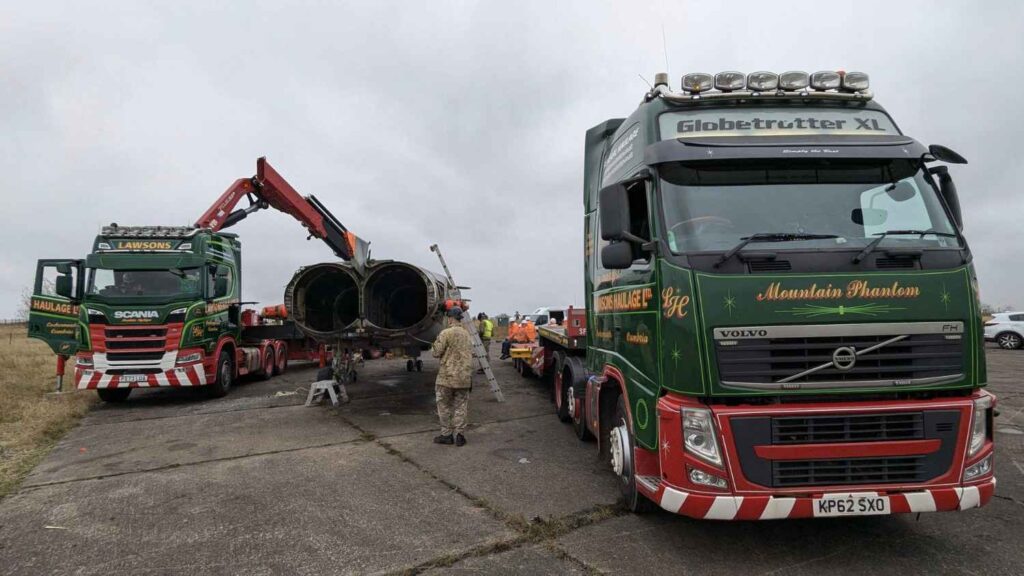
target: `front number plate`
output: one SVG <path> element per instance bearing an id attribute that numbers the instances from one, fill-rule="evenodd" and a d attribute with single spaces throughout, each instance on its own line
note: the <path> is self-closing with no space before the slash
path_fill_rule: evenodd
<path id="1" fill-rule="evenodd" d="M 889 497 L 871 493 L 850 493 L 846 494 L 829 494 L 813 500 L 813 516 L 820 517 L 879 515 L 890 514 L 890 506 Z"/>
<path id="2" fill-rule="evenodd" d="M 120 376 L 119 381 L 122 382 L 143 382 L 147 380 L 147 375 L 143 374 L 125 374 Z"/>

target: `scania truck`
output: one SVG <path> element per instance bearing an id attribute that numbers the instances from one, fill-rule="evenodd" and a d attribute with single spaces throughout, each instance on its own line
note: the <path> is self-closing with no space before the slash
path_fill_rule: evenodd
<path id="1" fill-rule="evenodd" d="M 874 100 L 863 72 L 685 74 L 680 90 L 671 89 L 663 73 L 630 117 L 605 121 L 586 132 L 584 188 L 585 317 L 540 335 L 543 357 L 529 361 L 534 370 L 551 378 L 559 416 L 574 423 L 580 439 L 594 438 L 611 463 L 629 508 L 639 510 L 654 505 L 691 518 L 753 520 L 962 510 L 985 505 L 994 495 L 993 396 L 984 390 L 986 371 L 977 283 L 957 195 L 947 164 L 965 164 L 963 157 L 940 145 L 925 146 L 903 133 L 890 114 Z"/>
<path id="2" fill-rule="evenodd" d="M 256 211 L 271 207 L 290 214 L 306 227 L 311 236 L 323 240 L 341 259 L 365 263 L 366 244 L 339 223 L 314 196 L 302 197 L 261 157 L 254 177 L 237 179 L 192 226 L 107 226 L 102 229 L 86 259 L 38 260 L 29 316 L 28 335 L 45 341 L 58 356 L 58 390 L 67 358 L 73 355 L 76 389 L 95 389 L 105 402 L 124 402 L 134 388 L 145 387 L 205 386 L 211 397 L 224 396 L 238 376 L 254 375 L 268 378 L 285 370 L 289 359 L 327 360 L 325 348 L 308 337 L 278 311 L 268 323 L 252 310 L 241 309 L 241 244 L 236 235 L 222 231 Z M 249 200 L 249 206 L 235 209 L 243 197 Z"/>

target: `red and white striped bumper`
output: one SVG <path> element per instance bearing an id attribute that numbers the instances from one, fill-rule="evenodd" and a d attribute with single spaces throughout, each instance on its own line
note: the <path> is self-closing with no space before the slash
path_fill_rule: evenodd
<path id="1" fill-rule="evenodd" d="M 196 363 L 152 374 L 110 374 L 100 370 L 75 368 L 76 386 L 78 390 L 109 388 L 181 387 L 188 386 L 201 386 L 207 384 L 206 374 L 202 363 Z"/>
<path id="2" fill-rule="evenodd" d="M 668 486 L 660 486 L 655 498 L 661 507 L 669 512 L 700 519 L 725 520 L 761 520 L 807 518 L 814 516 L 813 507 L 814 499 L 809 497 L 793 497 L 712 495 L 684 492 Z M 984 506 L 992 499 L 996 482 L 994 477 L 985 482 L 970 486 L 895 493 L 888 494 L 891 514 L 963 510 Z"/>

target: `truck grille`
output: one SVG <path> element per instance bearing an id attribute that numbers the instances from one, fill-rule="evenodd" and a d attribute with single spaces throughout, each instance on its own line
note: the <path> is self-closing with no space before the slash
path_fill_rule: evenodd
<path id="1" fill-rule="evenodd" d="M 733 329 L 716 327 L 714 334 L 719 377 L 724 387 L 759 389 L 789 389 L 838 387 L 863 385 L 893 386 L 950 382 L 962 379 L 964 346 L 962 322 L 929 322 L 925 323 L 755 327 Z"/>
<path id="2" fill-rule="evenodd" d="M 924 435 L 923 415 L 920 411 L 915 413 L 840 415 L 800 417 L 782 417 L 772 418 L 772 444 L 800 444 L 905 440 L 921 439 Z"/>
<path id="3" fill-rule="evenodd" d="M 748 481 L 764 487 L 787 488 L 804 486 L 924 483 L 947 473 L 952 465 L 961 415 L 959 410 L 925 410 L 899 413 L 877 412 L 773 416 L 737 416 L 729 418 L 729 427 L 742 474 Z M 911 440 L 939 440 L 939 449 L 928 453 L 881 457 L 855 455 L 843 458 L 825 458 L 794 460 L 772 459 L 758 455 L 758 446 L 792 446 L 850 442 L 883 444 Z"/>
<path id="4" fill-rule="evenodd" d="M 772 478 L 774 487 L 903 483 L 913 483 L 927 480 L 924 456 L 905 456 L 901 457 L 795 461 L 776 461 L 772 463 Z"/>
<path id="5" fill-rule="evenodd" d="M 119 327 L 107 326 L 104 330 L 104 343 L 107 350 L 107 358 L 112 361 L 124 362 L 129 361 L 146 361 L 159 360 L 163 356 L 166 344 L 167 326 L 141 326 Z"/>

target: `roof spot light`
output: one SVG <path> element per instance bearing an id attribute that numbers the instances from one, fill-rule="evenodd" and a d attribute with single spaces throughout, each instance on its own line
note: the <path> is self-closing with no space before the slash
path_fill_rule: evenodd
<path id="1" fill-rule="evenodd" d="M 823 91 L 833 89 L 837 89 L 840 87 L 841 79 L 839 73 L 834 71 L 819 71 L 812 74 L 810 78 L 810 84 L 813 89 L 819 91 Z"/>
<path id="2" fill-rule="evenodd" d="M 744 73 L 733 71 L 726 71 L 715 74 L 714 83 L 714 87 L 723 92 L 729 92 L 735 90 L 742 90 L 744 87 Z"/>
<path id="3" fill-rule="evenodd" d="M 683 90 L 693 94 L 698 94 L 705 91 L 711 90 L 713 86 L 713 78 L 710 74 L 704 73 L 690 73 L 683 76 L 682 84 Z"/>
<path id="4" fill-rule="evenodd" d="M 747 79 L 747 85 L 749 89 L 757 91 L 772 91 L 777 89 L 779 79 L 778 75 L 772 72 L 763 71 L 759 71 L 748 74 Z"/>
<path id="5" fill-rule="evenodd" d="M 805 90 L 809 84 L 809 77 L 806 72 L 798 71 L 788 71 L 783 73 L 779 77 L 779 85 L 781 89 L 788 91 L 794 91 Z"/>

